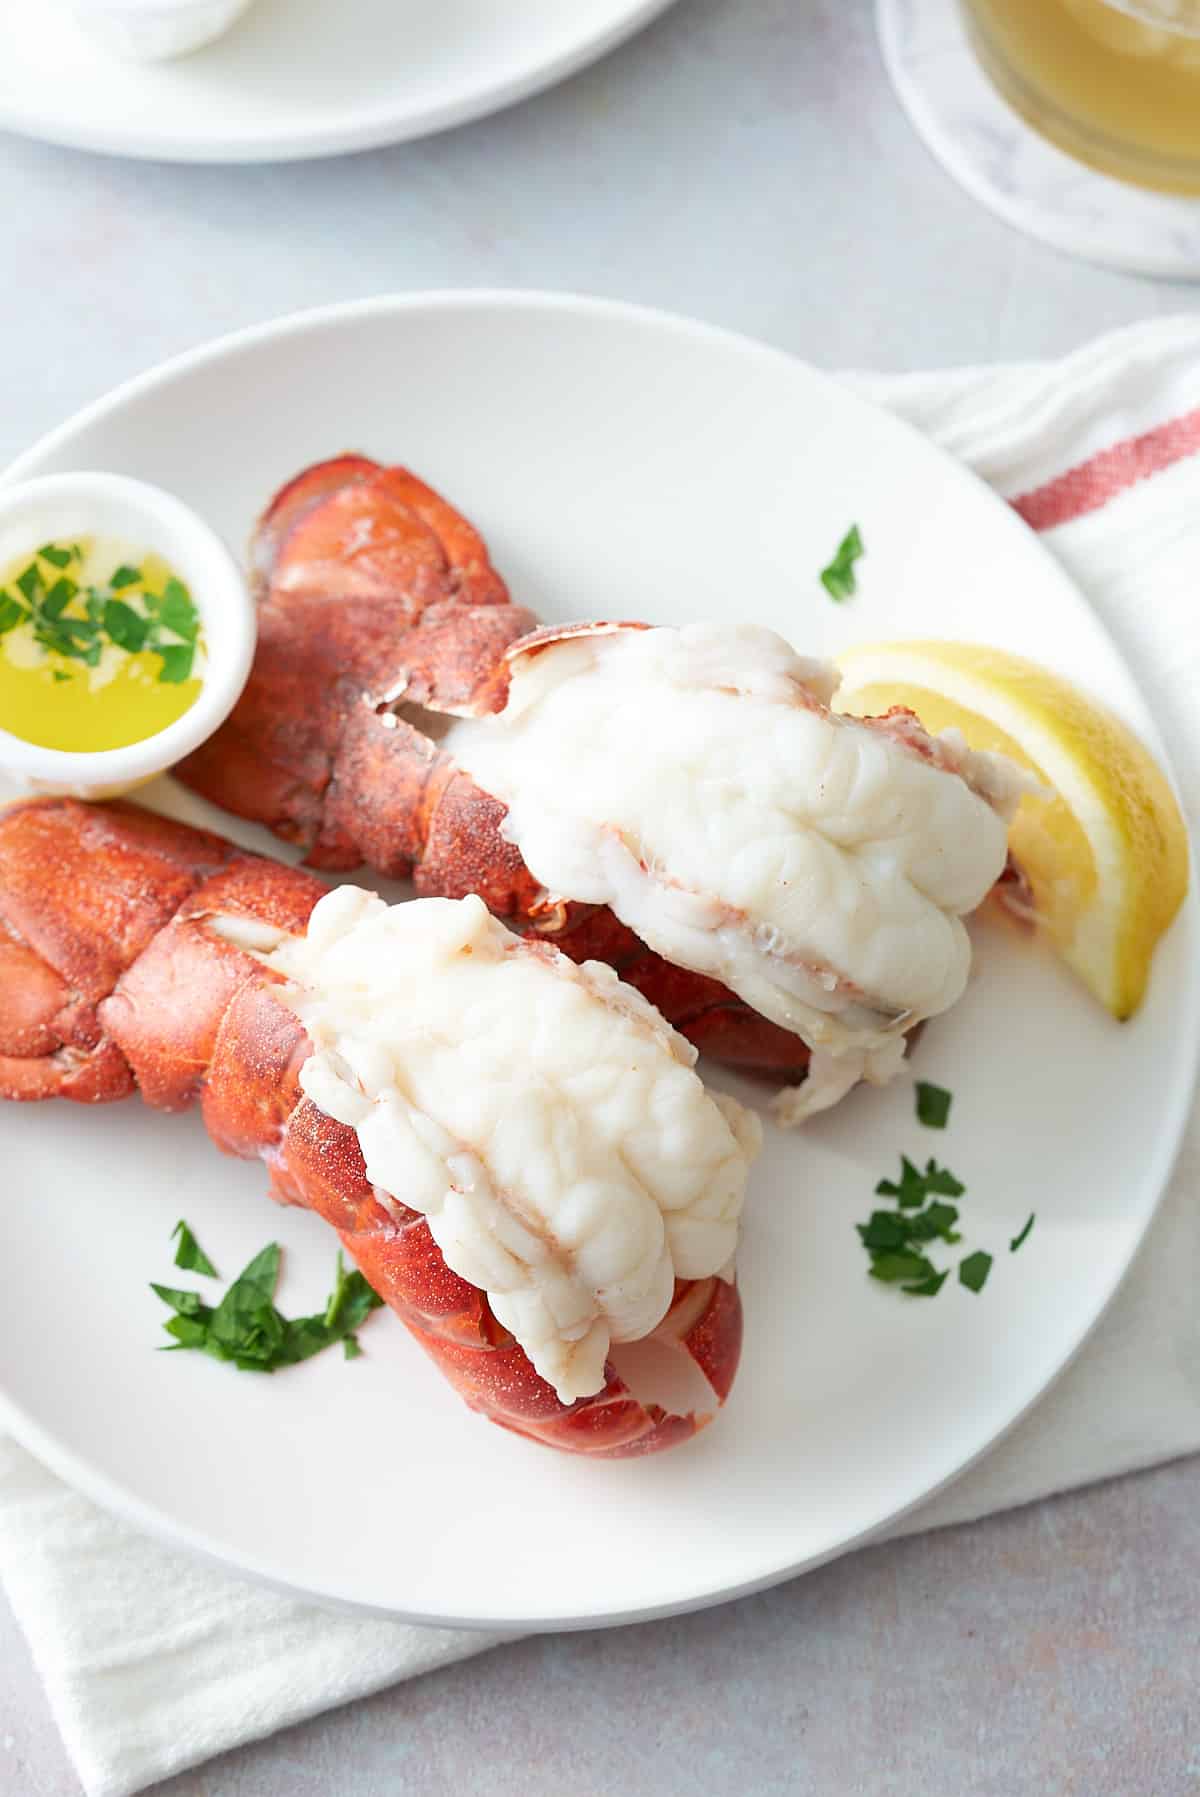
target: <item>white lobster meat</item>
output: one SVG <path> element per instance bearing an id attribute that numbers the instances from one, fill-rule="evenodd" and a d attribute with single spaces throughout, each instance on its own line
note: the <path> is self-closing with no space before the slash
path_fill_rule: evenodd
<path id="1" fill-rule="evenodd" d="M 730 1274 L 749 1168 L 761 1140 L 758 1120 L 730 1099 L 710 1097 L 692 1068 L 697 1052 L 607 966 L 573 964 L 551 947 L 512 936 L 477 898 L 420 900 L 394 907 L 349 886 L 318 901 L 304 936 L 285 941 L 268 959 L 290 981 L 284 995 L 315 1048 L 299 1075 L 303 1091 L 326 1115 L 356 1130 L 370 1179 L 385 1204 L 388 1194 L 423 1214 L 449 1268 L 486 1292 L 493 1312 L 565 1404 L 601 1390 L 610 1344 L 649 1336 L 671 1307 L 676 1282 Z"/>
<path id="2" fill-rule="evenodd" d="M 761 1014 L 801 1037 L 814 1053 L 810 1077 L 778 1105 L 785 1122 L 832 1102 L 860 1076 L 882 1082 L 901 1067 L 906 1030 L 954 1004 L 967 982 L 971 946 L 961 918 L 981 902 L 1005 866 L 1008 821 L 1025 780 L 1006 760 L 927 733 L 909 716 L 863 722 L 829 711 L 838 676 L 829 665 L 801 659 L 781 637 L 761 627 L 698 624 L 679 630 L 599 625 L 542 634 L 510 650 L 511 684 L 505 708 L 493 717 L 456 723 L 445 745 L 479 785 L 509 807 L 504 831 L 552 898 L 605 905 L 666 960 L 717 979 Z"/>

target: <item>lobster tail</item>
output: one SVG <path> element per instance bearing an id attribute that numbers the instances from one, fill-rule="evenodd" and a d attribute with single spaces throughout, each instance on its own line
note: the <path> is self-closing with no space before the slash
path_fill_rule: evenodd
<path id="1" fill-rule="evenodd" d="M 92 807 L 67 799 L 14 806 L 0 820 L 0 1097 L 114 1100 L 139 1090 L 147 1103 L 172 1112 L 199 1104 L 208 1133 L 222 1151 L 266 1163 L 277 1199 L 311 1209 L 332 1225 L 368 1280 L 468 1404 L 500 1425 L 562 1449 L 608 1455 L 649 1452 L 691 1435 L 709 1419 L 703 1414 L 673 1415 L 632 1395 L 610 1362 L 602 1392 L 563 1403 L 492 1312 L 485 1292 L 449 1269 L 423 1215 L 370 1183 L 357 1136 L 301 1094 L 298 1073 L 311 1048 L 303 1025 L 279 998 L 280 977 L 261 958 L 283 940 L 301 936 L 325 888 L 313 875 L 241 852 L 221 839 L 122 804 Z M 653 1335 L 700 1368 L 720 1403 L 732 1384 L 741 1340 L 741 1305 L 733 1283 L 715 1278 L 678 1281 L 672 1305 Z"/>

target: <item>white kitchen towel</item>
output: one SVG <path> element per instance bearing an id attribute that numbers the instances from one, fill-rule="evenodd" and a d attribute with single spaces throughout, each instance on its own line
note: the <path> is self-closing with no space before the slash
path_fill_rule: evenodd
<path id="1" fill-rule="evenodd" d="M 498 1636 L 420 1628 L 329 1613 L 252 1586 L 141 1536 L 68 1489 L 13 1442 L 0 1441 L 0 1576 L 28 1640 L 87 1797 L 120 1797 L 233 1745 L 496 1644 Z M 1169 741 L 1192 828 L 1200 827 L 1200 319 L 1181 318 L 1111 335 L 1061 363 L 890 378 L 847 376 L 859 390 L 904 415 L 994 485 L 1044 537 L 1089 596 L 1131 663 Z M 957 1482 L 888 1531 L 904 1533 L 960 1521 L 1200 1448 L 1200 1329 L 1197 1322 L 1200 1168 L 1200 1116 L 1194 1114 L 1173 1185 L 1135 1268 L 1094 1337 L 1055 1388 L 1002 1444 Z"/>

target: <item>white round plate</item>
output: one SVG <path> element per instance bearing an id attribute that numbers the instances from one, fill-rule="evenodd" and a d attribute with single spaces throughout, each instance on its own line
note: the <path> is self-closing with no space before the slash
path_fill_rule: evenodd
<path id="1" fill-rule="evenodd" d="M 877 0 L 877 20 L 883 55 L 892 83 L 916 130 L 937 160 L 975 199 L 1017 229 L 1064 252 L 1102 265 L 1161 278 L 1200 278 L 1200 203 L 1194 198 L 1151 191 L 1108 176 L 1077 161 L 1032 129 L 1006 102 L 981 68 L 969 41 L 959 0 Z"/>
<path id="2" fill-rule="evenodd" d="M 188 56 L 156 65 L 121 62 L 102 50 L 75 23 L 62 0 L 0 6 L 0 127 L 71 147 L 139 158 L 220 163 L 288 160 L 361 150 L 425 135 L 498 110 L 575 72 L 632 34 L 670 4 L 668 0 L 258 0 L 225 37 Z"/>
<path id="3" fill-rule="evenodd" d="M 861 1092 L 801 1134 L 771 1132 L 748 1210 L 740 1270 L 748 1325 L 741 1373 L 727 1408 L 695 1442 L 645 1461 L 587 1462 L 529 1444 L 470 1414 L 387 1312 L 370 1319 L 356 1364 L 330 1354 L 270 1379 L 247 1377 L 198 1355 L 157 1353 L 164 1314 L 146 1282 L 173 1279 L 169 1231 L 185 1216 L 226 1276 L 273 1236 L 288 1249 L 284 1309 L 316 1308 L 330 1285 L 335 1241 L 315 1218 L 269 1205 L 261 1170 L 218 1158 L 197 1122 L 121 1107 L 0 1106 L 1 1420 L 65 1478 L 140 1525 L 295 1591 L 418 1620 L 522 1628 L 609 1623 L 697 1606 L 774 1582 L 843 1550 L 956 1475 L 1029 1407 L 1077 1349 L 1128 1267 L 1163 1189 L 1188 1104 L 1197 1050 L 1197 937 L 1194 899 L 1160 951 L 1148 1003 L 1130 1024 L 1114 1024 L 1034 942 L 1001 924 L 978 927 L 978 973 L 964 1002 L 919 1043 L 918 1071 L 954 1090 L 952 1125 L 943 1135 L 917 1125 L 911 1087 Z M 755 618 L 817 653 L 859 639 L 919 635 L 973 637 L 1035 654 L 1105 697 L 1157 746 L 1154 724 L 1125 667 L 1079 593 L 1008 508 L 911 430 L 787 356 L 705 327 L 611 304 L 558 297 L 466 294 L 384 300 L 290 319 L 204 348 L 114 393 L 21 458 L 18 475 L 96 465 L 175 489 L 237 543 L 275 486 L 310 460 L 351 448 L 409 462 L 478 521 L 516 594 L 546 617 Z M 947 1162 L 966 1183 L 964 1247 L 994 1252 L 992 1280 L 978 1297 L 950 1280 L 934 1302 L 906 1300 L 870 1281 L 854 1226 L 902 1152 Z M 816 576 L 853 520 L 867 542 L 857 598 L 834 606 Z M 147 799 L 218 826 L 222 818 L 164 782 Z M 1038 1224 L 1018 1256 L 1007 1247 L 1032 1209 Z"/>

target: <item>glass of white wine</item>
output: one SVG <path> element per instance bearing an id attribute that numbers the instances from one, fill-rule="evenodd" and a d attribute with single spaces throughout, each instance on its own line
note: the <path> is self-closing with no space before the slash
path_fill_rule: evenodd
<path id="1" fill-rule="evenodd" d="M 970 38 L 982 65 L 1005 99 L 1038 131 L 1073 156 L 1110 175 L 1154 189 L 1200 195 L 1200 0 L 962 0 Z"/>
<path id="2" fill-rule="evenodd" d="M 913 122 L 939 160 L 977 197 L 1008 221 L 1060 248 L 1120 267 L 1175 277 L 1200 278 L 1200 0 L 877 0 L 882 47 L 892 80 Z"/>

